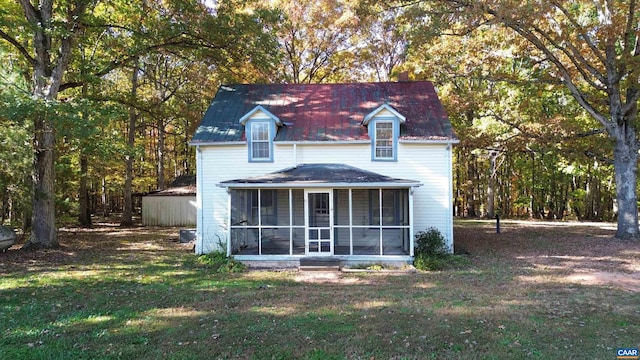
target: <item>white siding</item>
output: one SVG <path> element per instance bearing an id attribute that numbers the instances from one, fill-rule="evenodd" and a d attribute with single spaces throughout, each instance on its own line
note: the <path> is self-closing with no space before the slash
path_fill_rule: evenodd
<path id="1" fill-rule="evenodd" d="M 196 204 L 196 195 L 191 196 L 146 196 L 142 197 L 142 224 L 145 226 L 195 226 L 197 213 Z"/>
<path id="2" fill-rule="evenodd" d="M 206 253 L 217 249 L 224 250 L 227 242 L 228 214 L 228 198 L 226 190 L 215 185 L 222 181 L 266 174 L 299 164 L 310 163 L 341 163 L 393 177 L 420 181 L 423 185 L 414 190 L 414 232 L 420 231 L 432 226 L 438 228 L 448 241 L 451 248 L 453 237 L 452 228 L 451 153 L 451 144 L 425 144 L 400 142 L 398 146 L 398 162 L 371 161 L 371 143 L 341 144 L 274 144 L 274 163 L 248 163 L 246 145 L 208 146 L 200 146 L 197 162 L 198 168 L 198 191 L 201 198 L 201 208 L 198 214 L 198 240 L 196 246 L 196 253 Z"/>

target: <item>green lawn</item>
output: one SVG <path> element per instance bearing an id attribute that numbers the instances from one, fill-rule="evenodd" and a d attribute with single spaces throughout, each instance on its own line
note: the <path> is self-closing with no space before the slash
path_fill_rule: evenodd
<path id="1" fill-rule="evenodd" d="M 251 271 L 238 274 L 220 274 L 198 264 L 189 247 L 170 240 L 177 237 L 177 230 L 121 229 L 114 227 L 91 230 L 69 229 L 61 231 L 62 249 L 38 253 L 25 253 L 13 249 L 0 257 L 0 359 L 357 359 L 615 359 L 617 347 L 640 347 L 640 245 L 610 240 L 613 230 L 596 227 L 530 226 L 505 222 L 502 234 L 492 234 L 490 223 L 463 223 L 456 226 L 456 244 L 470 254 L 470 266 L 438 272 L 407 274 L 360 273 L 313 274 L 290 271 Z"/>

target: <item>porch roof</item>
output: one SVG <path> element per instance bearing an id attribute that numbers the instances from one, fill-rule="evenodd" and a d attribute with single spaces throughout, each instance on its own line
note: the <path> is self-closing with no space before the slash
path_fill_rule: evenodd
<path id="1" fill-rule="evenodd" d="M 344 164 L 302 164 L 263 175 L 219 182 L 218 186 L 228 188 L 314 188 L 330 187 L 355 188 L 402 188 L 417 187 L 422 185 L 419 181 L 395 178 L 383 175 Z"/>

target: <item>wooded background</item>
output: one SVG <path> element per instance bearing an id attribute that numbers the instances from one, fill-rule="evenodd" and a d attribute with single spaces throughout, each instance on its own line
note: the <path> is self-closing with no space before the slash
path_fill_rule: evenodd
<path id="1" fill-rule="evenodd" d="M 195 173 L 194 149 L 187 145 L 218 86 L 224 83 L 307 83 L 396 81 L 400 72 L 408 72 L 410 80 L 433 80 L 461 142 L 454 149 L 454 215 L 464 217 L 510 217 L 554 219 L 611 220 L 616 217 L 616 190 L 613 161 L 614 140 L 567 86 L 566 74 L 549 64 L 554 60 L 508 22 L 565 15 L 565 21 L 535 22 L 540 34 L 556 32 L 555 38 L 540 36 L 570 60 L 568 71 L 581 74 L 580 84 L 590 84 L 584 49 L 565 45 L 581 37 L 578 25 L 605 28 L 598 2 L 567 1 L 545 6 L 533 1 L 499 2 L 508 12 L 490 16 L 492 9 L 476 7 L 462 1 L 428 2 L 399 2 L 306 0 L 257 2 L 245 1 L 146 0 L 136 1 L 43 0 L 39 2 L 0 0 L 0 221 L 27 229 L 32 221 L 33 197 L 41 195 L 33 180 L 39 174 L 33 158 L 53 151 L 56 224 L 74 222 L 88 227 L 92 214 L 122 213 L 122 224 L 132 224 L 137 195 L 165 188 L 178 175 Z M 608 12 L 637 46 L 639 13 L 634 1 L 607 2 Z M 586 89 L 584 98 L 593 103 L 603 95 Z M 624 65 L 640 68 L 636 55 Z M 628 79 L 637 89 L 638 73 L 631 73 Z M 47 133 L 55 134 L 55 139 L 47 149 Z M 627 93 L 637 110 L 637 95 Z M 573 32 L 560 25 L 575 22 Z M 39 85 L 41 77 L 51 80 Z"/>

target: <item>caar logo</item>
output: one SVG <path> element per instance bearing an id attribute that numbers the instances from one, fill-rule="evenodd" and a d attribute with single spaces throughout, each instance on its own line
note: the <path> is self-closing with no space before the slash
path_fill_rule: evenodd
<path id="1" fill-rule="evenodd" d="M 616 353 L 617 357 L 617 359 L 639 359 L 639 353 L 638 348 L 619 348 Z"/>

